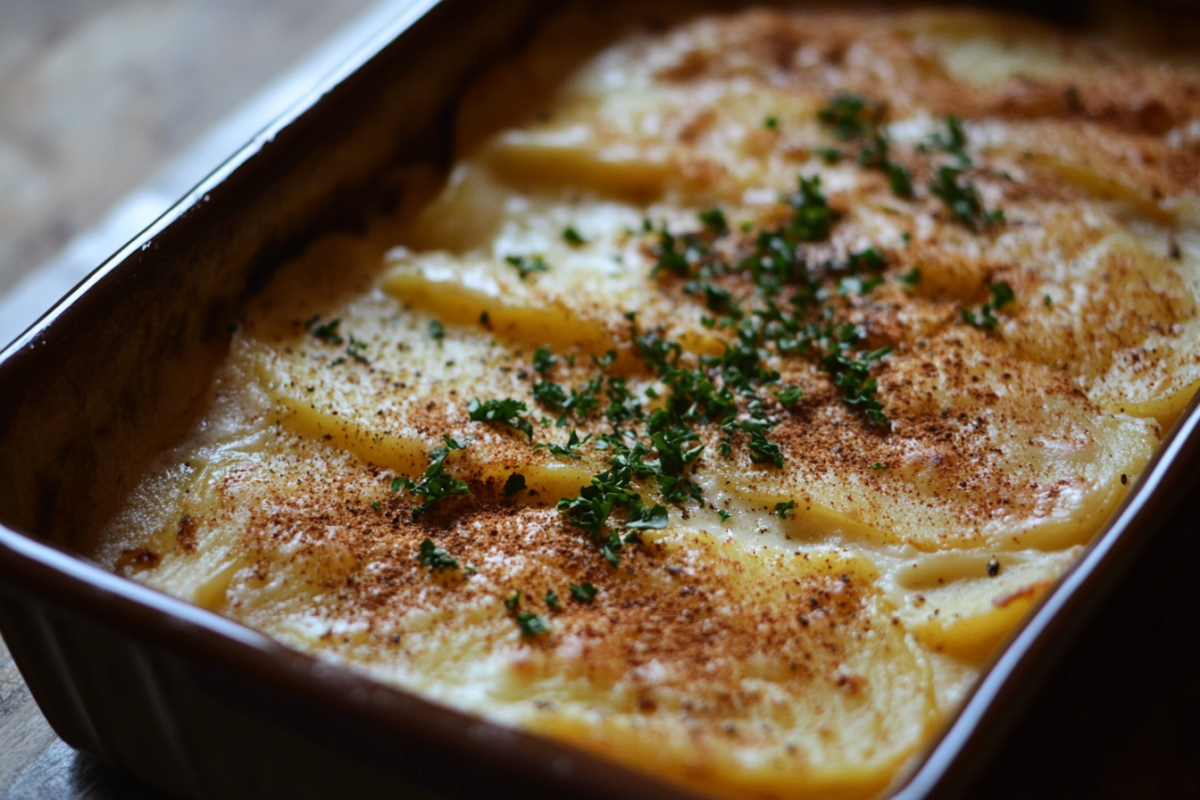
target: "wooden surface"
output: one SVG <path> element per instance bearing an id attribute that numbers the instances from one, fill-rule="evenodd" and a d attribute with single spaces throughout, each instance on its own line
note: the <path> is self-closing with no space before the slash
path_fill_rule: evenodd
<path id="1" fill-rule="evenodd" d="M 97 224 L 111 207 L 154 175 L 215 124 L 372 4 L 372 0 L 0 0 L 0 296 L 82 232 Z"/>

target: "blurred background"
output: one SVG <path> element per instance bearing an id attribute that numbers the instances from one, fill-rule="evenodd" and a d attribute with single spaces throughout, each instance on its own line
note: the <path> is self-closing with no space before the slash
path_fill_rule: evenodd
<path id="1" fill-rule="evenodd" d="M 10 293 L 26 275 L 53 258 L 80 232 L 98 225 L 119 202 L 152 179 L 229 116 L 358 19 L 378 0 L 0 0 L 0 298 Z M 199 171 L 196 180 L 236 148 L 234 144 Z M 251 127 L 242 140 L 268 120 L 245 120 Z M 7 336 L 0 332 L 0 348 L 32 319 Z"/>

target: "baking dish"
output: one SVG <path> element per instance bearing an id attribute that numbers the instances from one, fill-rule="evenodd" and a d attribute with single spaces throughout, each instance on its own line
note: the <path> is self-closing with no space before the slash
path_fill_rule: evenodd
<path id="1" fill-rule="evenodd" d="M 444 3 L 385 46 L 386 35 L 332 91 L 265 133 L 153 229 L 137 240 L 6 353 L 2 367 L 3 519 L 12 528 L 69 547 L 74 532 L 111 506 L 148 455 L 173 438 L 227 341 L 226 330 L 240 303 L 280 261 L 320 232 L 353 225 L 399 201 L 405 188 L 389 167 L 415 159 L 445 157 L 449 113 L 460 86 L 491 56 L 517 45 L 537 6 Z M 678 793 L 556 745 L 454 714 L 290 653 L 231 623 L 126 583 L 32 539 L 4 532 L 6 601 L 0 625 L 46 714 L 68 741 L 174 791 L 195 796 L 326 795 L 349 788 L 394 792 L 396 780 L 461 795 L 479 789 L 521 791 L 538 784 L 599 796 L 661 796 Z M 1113 524 L 997 663 L 957 722 L 901 796 L 943 796 L 964 790 L 979 772 L 987 747 L 1033 697 L 1033 683 L 1119 576 L 1117 566 L 1148 538 L 1137 531 L 1172 530 L 1161 519 L 1184 494 L 1195 445 L 1177 436 Z M 1195 424 L 1194 411 L 1179 428 Z"/>

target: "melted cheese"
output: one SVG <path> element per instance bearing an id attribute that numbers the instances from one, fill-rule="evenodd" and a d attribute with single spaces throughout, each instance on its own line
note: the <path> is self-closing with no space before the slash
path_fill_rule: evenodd
<path id="1" fill-rule="evenodd" d="M 990 653 L 1106 521 L 1200 382 L 1200 262 L 1194 149 L 1177 132 L 1197 117 L 1195 80 L 1052 30 L 1002 18 L 959 13 L 850 16 L 749 12 L 628 35 L 564 81 L 533 121 L 483 137 L 471 115 L 538 58 L 507 66 L 471 96 L 461 126 L 474 145 L 432 203 L 366 239 L 328 237 L 283 271 L 248 311 L 197 431 L 164 459 L 91 553 L 124 574 L 232 617 L 297 648 L 460 708 L 566 740 L 718 796 L 877 796 L 943 724 Z M 672 382 L 650 367 L 635 338 L 648 332 L 677 346 L 676 367 L 703 370 L 735 344 L 737 319 L 687 282 L 702 278 L 759 312 L 771 301 L 802 316 L 793 276 L 764 293 L 748 277 L 758 234 L 787 223 L 798 176 L 817 179 L 837 217 L 827 237 L 792 245 L 821 287 L 810 322 L 825 312 L 857 332 L 860 352 L 891 347 L 870 369 L 886 424 L 870 420 L 833 380 L 819 340 L 795 351 L 760 339 L 755 359 L 770 375 L 741 396 L 734 422 L 765 418 L 783 466 L 751 446 L 750 431 L 686 416 L 702 451 L 681 473 L 697 488 L 685 501 L 667 504 L 655 479 L 634 479 L 627 490 L 667 507 L 667 522 L 607 553 L 557 506 L 611 465 L 596 437 L 622 428 L 648 442 L 645 418 L 607 420 L 608 393 L 645 414 L 668 408 Z M 819 115 L 840 92 L 889 101 L 878 131 L 914 183 L 908 197 L 858 153 L 865 139 L 839 140 Z M 1003 209 L 1003 220 L 965 225 L 931 186 L 941 166 L 961 167 L 984 209 Z M 421 477 L 447 437 L 464 446 L 445 455 L 444 471 L 470 489 L 415 514 L 421 498 L 398 488 Z M 657 269 L 666 229 L 729 266 L 684 278 Z M 469 418 L 473 400 L 524 401 L 533 433 Z M 542 380 L 598 396 L 597 412 L 562 412 L 533 397 Z M 1013 290 L 990 328 L 966 322 L 991 296 L 989 286 Z M 417 559 L 426 538 L 458 559 L 458 568 L 433 571 Z M 961 116 L 964 155 L 927 146 Z M 718 206 L 732 230 L 707 230 L 697 215 Z M 570 458 L 543 445 L 567 446 L 571 431 L 590 438 Z M 868 247 L 880 254 L 878 268 L 847 268 Z M 518 613 L 536 613 L 549 631 L 521 630 Z M 534 352 L 549 346 L 558 363 L 539 374 Z M 785 385 L 804 394 L 786 407 L 776 396 Z M 607 527 L 622 533 L 620 509 Z"/>

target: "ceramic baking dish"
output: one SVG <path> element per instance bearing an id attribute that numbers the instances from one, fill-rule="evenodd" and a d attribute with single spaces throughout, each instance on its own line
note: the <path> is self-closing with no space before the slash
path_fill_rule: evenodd
<path id="1" fill-rule="evenodd" d="M 493 60 L 517 49 L 545 5 L 529 0 L 426 0 L 415 5 L 303 103 L 253 140 L 156 223 L 106 263 L 0 355 L 0 631 L 49 722 L 68 743 L 172 793 L 199 798 L 431 796 L 693 797 L 690 793 L 559 744 L 458 713 L 290 650 L 233 622 L 113 575 L 71 554 L 73 536 L 114 509 L 148 460 L 182 431 L 228 344 L 230 325 L 242 304 L 279 264 L 324 232 L 357 228 L 400 203 L 406 188 L 396 167 L 417 161 L 447 162 L 453 109 L 465 86 Z M 1190 572 L 1200 554 L 1200 531 L 1190 499 L 1200 494 L 1200 409 L 1193 402 L 1116 516 L 994 661 L 958 716 L 894 797 L 1131 796 L 1129 780 L 1155 796 L 1183 796 L 1198 772 L 1187 755 L 1200 749 L 1200 736 L 1184 719 L 1200 697 L 1179 655 L 1197 625 Z"/>

